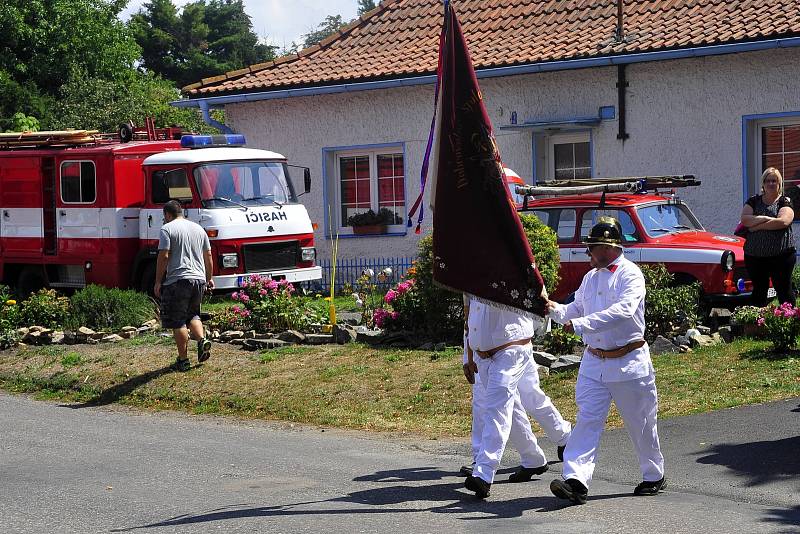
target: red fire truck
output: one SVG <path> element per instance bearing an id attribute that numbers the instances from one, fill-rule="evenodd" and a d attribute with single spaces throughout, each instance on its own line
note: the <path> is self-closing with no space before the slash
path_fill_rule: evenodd
<path id="1" fill-rule="evenodd" d="M 91 284 L 152 290 L 163 204 L 174 198 L 183 203 L 186 217 L 202 225 L 210 237 L 214 262 L 214 281 L 218 291 L 232 290 L 240 286 L 246 277 L 255 273 L 295 282 L 321 279 L 321 268 L 315 265 L 314 231 L 305 207 L 299 203 L 286 158 L 274 152 L 245 148 L 243 136 L 182 136 L 179 141 L 173 128 L 165 132 L 150 129 L 146 140 L 131 139 L 131 131 L 114 141 L 85 131 L 43 132 L 28 134 L 0 134 L 0 280 L 26 293 L 39 287 L 78 288 Z M 304 169 L 304 192 L 310 191 L 310 172 Z"/>

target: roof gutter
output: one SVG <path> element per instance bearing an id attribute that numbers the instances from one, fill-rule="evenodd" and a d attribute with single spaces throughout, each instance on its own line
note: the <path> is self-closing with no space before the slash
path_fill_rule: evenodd
<path id="1" fill-rule="evenodd" d="M 757 51 L 779 48 L 791 48 L 800 47 L 800 36 L 743 43 L 725 44 L 664 51 L 651 52 L 537 63 L 513 66 L 484 69 L 476 71 L 478 78 L 492 78 L 546 72 L 610 66 L 658 61 L 700 57 Z M 217 128 L 219 123 L 213 125 L 207 109 L 223 107 L 228 104 L 277 99 L 393 88 L 432 84 L 437 80 L 435 74 L 384 81 L 362 82 L 326 86 L 207 97 L 174 101 L 171 105 L 183 108 L 197 107 L 203 110 L 204 121 Z"/>

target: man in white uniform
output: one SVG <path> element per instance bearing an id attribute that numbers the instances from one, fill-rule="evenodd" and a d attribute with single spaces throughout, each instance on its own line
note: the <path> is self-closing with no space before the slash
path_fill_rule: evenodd
<path id="1" fill-rule="evenodd" d="M 527 413 L 531 414 L 547 434 L 549 439 L 557 445 L 557 457 L 563 461 L 563 452 L 571 430 L 571 424 L 563 418 L 550 399 L 540 387 L 538 372 L 534 371 L 522 378 L 514 404 L 509 441 L 521 454 L 521 465 L 509 477 L 510 482 L 529 482 L 533 476 L 542 474 L 548 470 L 547 463 L 541 464 L 541 453 L 531 428 Z M 467 322 L 465 322 L 463 369 L 468 382 L 472 385 L 472 426 L 471 441 L 473 462 L 472 466 L 462 466 L 461 473 L 467 476 L 472 475 L 476 459 L 481 449 L 486 402 L 486 389 L 480 377 L 481 367 L 485 373 L 487 360 L 476 356 L 469 346 Z M 465 317 L 469 318 L 469 299 L 465 295 Z M 525 396 L 520 395 L 524 390 Z"/>
<path id="2" fill-rule="evenodd" d="M 657 394 L 654 369 L 644 337 L 645 326 L 644 313 L 645 281 L 640 269 L 622 256 L 620 223 L 610 217 L 601 217 L 586 240 L 593 269 L 585 275 L 572 303 L 564 305 L 549 301 L 547 305 L 551 318 L 582 337 L 587 346 L 583 356 L 576 385 L 577 420 L 564 453 L 563 480 L 553 480 L 550 487 L 555 496 L 579 504 L 585 504 L 588 493 L 588 486 L 593 474 L 598 447 L 612 399 L 621 415 L 638 456 L 643 480 L 634 490 L 634 495 L 656 495 L 665 487 L 664 466 L 657 430 Z"/>
<path id="3" fill-rule="evenodd" d="M 546 397 L 538 386 L 538 374 L 532 356 L 531 338 L 534 334 L 534 320 L 509 310 L 485 304 L 473 299 L 470 303 L 467 339 L 469 347 L 481 357 L 477 362 L 478 377 L 484 389 L 483 406 L 476 411 L 483 412 L 480 448 L 475 457 L 475 464 L 472 475 L 466 478 L 465 487 L 481 498 L 487 497 L 506 445 L 512 432 L 512 420 L 519 423 L 519 437 L 515 437 L 515 444 L 523 459 L 523 466 L 512 477 L 512 481 L 524 481 L 547 470 L 547 461 L 532 432 L 525 411 L 528 406 L 532 413 L 540 412 L 541 421 L 548 421 L 553 430 L 553 438 L 558 443 L 565 441 L 569 434 L 570 426 L 549 402 L 550 409 L 544 406 L 541 397 Z M 521 402 L 521 406 L 515 410 L 515 405 Z"/>

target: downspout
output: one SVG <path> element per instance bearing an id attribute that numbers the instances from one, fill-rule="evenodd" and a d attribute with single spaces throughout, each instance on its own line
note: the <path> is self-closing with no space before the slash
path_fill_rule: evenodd
<path id="1" fill-rule="evenodd" d="M 202 117 L 205 123 L 219 130 L 224 134 L 233 134 L 234 132 L 231 128 L 224 124 L 212 118 L 210 114 L 210 110 L 209 106 L 207 102 L 202 99 L 199 103 L 199 107 L 202 113 Z"/>
<path id="2" fill-rule="evenodd" d="M 616 138 L 624 142 L 629 136 L 626 130 L 626 90 L 629 85 L 626 75 L 626 64 L 619 64 L 617 68 L 618 79 L 616 84 L 618 92 L 619 123 L 619 130 Z M 615 32 L 614 41 L 618 44 L 627 43 L 629 40 L 624 31 L 624 0 L 617 0 L 617 24 Z"/>
<path id="3" fill-rule="evenodd" d="M 626 64 L 621 64 L 617 66 L 617 71 L 618 77 L 617 84 L 619 116 L 618 122 L 619 128 L 617 139 L 624 141 L 630 137 L 626 130 L 626 89 L 629 85 L 626 75 Z"/>

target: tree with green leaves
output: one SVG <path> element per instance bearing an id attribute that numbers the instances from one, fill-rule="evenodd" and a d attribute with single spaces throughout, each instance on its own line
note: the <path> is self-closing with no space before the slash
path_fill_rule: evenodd
<path id="1" fill-rule="evenodd" d="M 61 89 L 53 110 L 53 117 L 48 125 L 53 129 L 61 129 L 79 127 L 99 130 L 108 132 L 116 130 L 119 124 L 131 121 L 137 125 L 144 125 L 146 117 L 152 117 L 157 126 L 182 126 L 193 132 L 216 132 L 216 130 L 204 123 L 196 109 L 177 108 L 168 104 L 180 98 L 179 90 L 170 82 L 147 73 L 138 73 L 124 84 L 100 78 L 85 76 L 74 76 Z"/>
<path id="2" fill-rule="evenodd" d="M 377 7 L 375 0 L 358 0 L 358 15 L 361 15 L 374 9 Z"/>
<path id="3" fill-rule="evenodd" d="M 128 79 L 135 74 L 135 63 L 140 56 L 141 51 L 124 24 L 117 17 L 127 1 L 123 0 L 3 0 L 0 14 L 0 129 L 9 128 L 13 114 L 18 112 L 39 118 L 45 124 L 52 101 L 59 89 L 75 71 L 82 71 L 93 77 L 117 81 Z"/>
<path id="4" fill-rule="evenodd" d="M 259 42 L 259 38 L 253 31 L 250 17 L 245 13 L 242 0 L 198 0 L 188 3 L 179 11 L 171 0 L 152 0 L 130 18 L 129 24 L 137 43 L 142 47 L 142 68 L 173 81 L 179 86 L 184 86 L 215 75 L 274 59 L 277 47 Z"/>
<path id="5" fill-rule="evenodd" d="M 317 27 L 317 29 L 303 35 L 303 47 L 307 48 L 319 43 L 326 38 L 336 33 L 343 27 L 347 25 L 347 23 L 343 22 L 341 15 L 329 15 Z"/>

